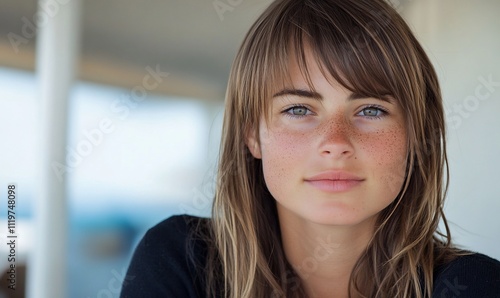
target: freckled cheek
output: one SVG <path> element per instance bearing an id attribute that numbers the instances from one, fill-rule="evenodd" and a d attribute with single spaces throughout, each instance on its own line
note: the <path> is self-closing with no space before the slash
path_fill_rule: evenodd
<path id="1" fill-rule="evenodd" d="M 370 171 L 374 178 L 379 180 L 387 189 L 393 192 L 398 192 L 404 180 L 406 167 L 407 147 L 405 130 L 400 128 L 390 130 L 380 131 L 360 139 L 360 143 L 364 156 L 363 160 L 366 160 L 370 166 Z"/>
<path id="2" fill-rule="evenodd" d="M 267 157 L 267 159 L 289 159 L 291 158 L 296 160 L 307 150 L 311 135 L 310 133 L 280 129 L 273 130 L 266 130 L 261 133 L 260 137 L 263 159 Z"/>
<path id="3" fill-rule="evenodd" d="M 278 190 L 287 186 L 286 182 L 290 182 L 297 178 L 297 174 L 303 172 L 300 167 L 303 167 L 309 142 L 306 138 L 306 134 L 285 132 L 263 132 L 261 135 L 261 144 L 262 160 L 265 179 L 269 189 L 273 194 L 273 190 Z"/>

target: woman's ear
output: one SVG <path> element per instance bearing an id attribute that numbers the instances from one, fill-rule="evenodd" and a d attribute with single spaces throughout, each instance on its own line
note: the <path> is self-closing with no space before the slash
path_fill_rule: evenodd
<path id="1" fill-rule="evenodd" d="M 255 129 L 252 129 L 247 135 L 246 140 L 246 144 L 254 158 L 259 159 L 263 158 L 262 157 L 260 145 L 258 139 L 256 135 Z"/>

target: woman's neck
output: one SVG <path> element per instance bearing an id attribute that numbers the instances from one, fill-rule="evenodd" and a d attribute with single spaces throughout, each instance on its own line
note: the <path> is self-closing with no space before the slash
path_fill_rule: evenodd
<path id="1" fill-rule="evenodd" d="M 373 234 L 375 221 L 371 219 L 354 226 L 328 226 L 312 223 L 284 210 L 279 210 L 279 215 L 283 246 L 286 258 L 300 278 L 308 297 L 315 298 L 331 297 L 340 298 L 348 297 L 348 287 L 351 273 L 355 264 L 366 248 Z"/>

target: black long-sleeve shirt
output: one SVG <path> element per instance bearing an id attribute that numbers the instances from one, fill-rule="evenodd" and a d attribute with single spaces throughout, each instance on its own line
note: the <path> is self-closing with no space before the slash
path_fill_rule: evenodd
<path id="1" fill-rule="evenodd" d="M 193 245 L 189 246 L 188 241 L 190 233 L 201 221 L 209 220 L 186 215 L 170 217 L 149 230 L 137 246 L 125 278 L 122 285 L 121 298 L 151 298 L 162 297 L 187 298 L 204 297 L 205 286 L 201 272 L 205 260 L 206 248 L 201 241 L 195 241 Z M 457 258 L 447 265 L 434 268 L 434 281 L 433 298 L 450 298 L 454 297 L 473 298 L 500 298 L 500 262 L 487 256 L 477 253 Z"/>

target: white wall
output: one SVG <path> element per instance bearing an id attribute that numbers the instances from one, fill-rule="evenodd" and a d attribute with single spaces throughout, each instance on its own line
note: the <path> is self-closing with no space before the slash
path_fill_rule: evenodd
<path id="1" fill-rule="evenodd" d="M 500 144 L 500 36 L 498 32 L 500 28 L 500 1 L 494 0 L 479 1 L 465 0 L 414 0 L 400 6 L 400 11 L 407 20 L 429 55 L 435 66 L 441 81 L 447 113 L 448 129 L 448 148 L 450 167 L 450 188 L 445 210 L 451 223 L 452 234 L 457 243 L 470 249 L 487 254 L 500 260 L 500 197 L 499 192 Z M 493 81 L 486 85 L 484 81 Z"/>

